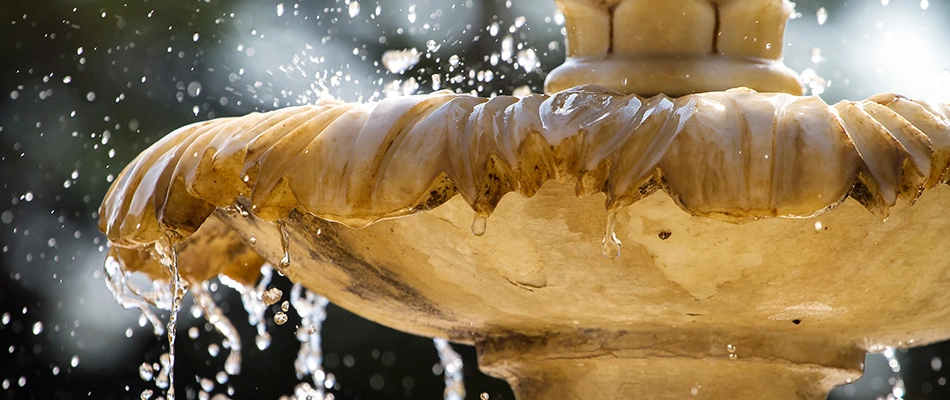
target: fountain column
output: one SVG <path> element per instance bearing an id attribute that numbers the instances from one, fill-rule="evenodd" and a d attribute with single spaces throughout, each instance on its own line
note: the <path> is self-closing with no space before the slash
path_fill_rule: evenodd
<path id="1" fill-rule="evenodd" d="M 803 93 L 798 75 L 781 63 L 785 24 L 795 7 L 787 0 L 555 0 L 566 21 L 567 61 L 549 74 L 545 84 L 545 92 L 552 93 L 585 84 L 595 84 L 621 92 L 650 96 L 662 93 L 673 96 L 746 87 L 762 92 L 782 92 L 798 95 Z"/>

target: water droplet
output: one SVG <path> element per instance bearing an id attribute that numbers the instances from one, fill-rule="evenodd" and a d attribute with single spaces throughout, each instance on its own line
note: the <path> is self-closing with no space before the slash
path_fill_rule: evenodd
<path id="1" fill-rule="evenodd" d="M 816 17 L 817 15 L 817 21 L 819 25 L 824 25 L 827 20 L 829 15 L 828 14 L 827 10 L 823 7 L 821 7 L 817 12 Z"/>
<path id="2" fill-rule="evenodd" d="M 196 81 L 192 81 L 187 87 L 187 91 L 190 97 L 196 97 L 200 95 L 202 87 L 201 83 Z"/>
<path id="3" fill-rule="evenodd" d="M 205 378 L 201 378 L 199 382 L 199 384 L 202 390 L 206 392 L 210 392 L 214 390 L 215 385 L 213 381 L 209 379 Z"/>
<path id="4" fill-rule="evenodd" d="M 255 341 L 256 345 L 259 350 L 265 350 L 270 346 L 271 342 L 271 338 L 268 332 L 264 332 L 256 336 Z"/>
<path id="5" fill-rule="evenodd" d="M 147 382 L 152 380 L 154 376 L 154 370 L 151 364 L 147 362 L 143 362 L 139 367 L 139 375 L 143 381 Z"/>
<path id="6" fill-rule="evenodd" d="M 283 252 L 283 256 L 278 265 L 280 271 L 285 270 L 289 268 L 291 264 L 290 256 L 289 251 L 289 235 L 286 229 L 283 221 L 278 221 L 278 228 L 280 232 L 281 245 Z"/>
<path id="7" fill-rule="evenodd" d="M 38 321 L 39 322 L 34 323 L 32 328 L 32 332 L 34 335 L 38 335 L 42 333 L 43 331 L 43 323 Z"/>
<path id="8" fill-rule="evenodd" d="M 481 236 L 486 233 L 487 225 L 487 217 L 483 215 L 476 214 L 471 226 L 471 231 L 473 235 L 477 236 Z"/>
<path id="9" fill-rule="evenodd" d="M 219 383 L 217 384 L 223 384 L 227 383 L 229 379 L 229 375 L 223 371 L 219 371 L 215 376 L 215 380 Z"/>
<path id="10" fill-rule="evenodd" d="M 354 0 L 352 0 L 349 5 L 348 8 L 348 12 L 350 17 L 353 18 L 357 16 L 359 14 L 360 10 L 360 6 L 358 1 Z"/>
<path id="11" fill-rule="evenodd" d="M 277 325 L 281 325 L 285 324 L 288 320 L 288 316 L 283 312 L 277 312 L 274 316 L 274 321 Z"/>
<path id="12" fill-rule="evenodd" d="M 96 96 L 95 92 L 91 91 L 86 94 L 86 99 L 91 102 L 95 100 Z"/>
<path id="13" fill-rule="evenodd" d="M 262 294 L 261 300 L 263 301 L 265 305 L 269 306 L 277 303 L 283 296 L 283 292 L 279 288 L 273 287 L 268 290 Z"/>
<path id="14" fill-rule="evenodd" d="M 220 352 L 220 347 L 215 343 L 213 343 L 208 346 L 208 352 L 212 357 L 216 357 Z"/>
<path id="15" fill-rule="evenodd" d="M 70 362 L 70 366 L 74 368 L 78 366 L 80 362 L 80 357 L 75 355 L 71 357 Z"/>
<path id="16" fill-rule="evenodd" d="M 151 389 L 146 389 L 142 391 L 140 397 L 141 400 L 148 400 L 152 398 L 153 392 Z"/>
<path id="17" fill-rule="evenodd" d="M 735 353 L 737 349 L 735 345 L 731 344 L 727 344 L 726 348 L 729 353 Z"/>
<path id="18" fill-rule="evenodd" d="M 284 5 L 283 3 L 279 3 L 276 7 L 276 12 L 278 17 L 282 16 L 284 12 Z"/>
<path id="19" fill-rule="evenodd" d="M 606 258 L 611 259 L 615 259 L 620 256 L 622 244 L 616 236 L 615 231 L 617 214 L 617 210 L 609 210 L 608 215 L 607 224 L 604 238 L 602 243 L 603 255 Z"/>
<path id="20" fill-rule="evenodd" d="M 248 241 L 250 245 L 255 245 L 257 240 L 255 236 L 251 236 Z"/>
<path id="21" fill-rule="evenodd" d="M 290 302 L 285 300 L 281 305 L 280 307 L 283 312 L 288 312 L 290 308 Z"/>

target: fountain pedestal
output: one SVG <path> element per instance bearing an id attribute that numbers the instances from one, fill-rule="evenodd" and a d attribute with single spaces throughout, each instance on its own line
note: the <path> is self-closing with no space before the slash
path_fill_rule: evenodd
<path id="1" fill-rule="evenodd" d="M 711 330 L 673 328 L 667 331 L 647 332 L 584 330 L 563 334 L 501 336 L 477 342 L 480 368 L 485 372 L 508 381 L 519 400 L 670 399 L 781 399 L 824 400 L 833 386 L 860 377 L 865 350 L 833 338 L 812 338 L 786 334 L 721 334 Z M 738 346 L 727 344 L 727 337 L 742 343 Z"/>

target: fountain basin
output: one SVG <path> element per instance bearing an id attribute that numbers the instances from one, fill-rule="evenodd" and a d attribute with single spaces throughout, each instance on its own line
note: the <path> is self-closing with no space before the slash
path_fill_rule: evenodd
<path id="1" fill-rule="evenodd" d="M 818 218 L 736 224 L 688 215 L 661 192 L 619 211 L 617 235 L 624 243 L 623 254 L 612 261 L 599 254 L 605 214 L 602 195 L 577 199 L 573 186 L 550 181 L 532 199 L 509 193 L 497 208 L 483 237 L 470 234 L 471 207 L 458 197 L 424 214 L 383 221 L 357 230 L 295 211 L 284 222 L 291 264 L 284 273 L 349 310 L 399 330 L 478 346 L 482 370 L 510 381 L 521 399 L 553 398 L 567 390 L 578 398 L 629 398 L 634 393 L 653 393 L 650 398 L 680 398 L 698 386 L 705 395 L 732 393 L 734 398 L 753 398 L 774 388 L 776 398 L 823 398 L 831 387 L 859 376 L 865 352 L 936 341 L 948 336 L 950 264 L 937 248 L 947 245 L 950 222 L 940 216 L 950 204 L 950 188 L 943 186 L 924 194 L 916 206 L 898 206 L 885 223 L 851 200 Z M 254 251 L 275 262 L 284 255 L 277 226 L 253 216 L 218 209 L 213 215 L 247 239 L 255 237 Z"/>
<path id="2" fill-rule="evenodd" d="M 882 94 L 866 101 L 828 106 L 818 99 L 740 90 L 676 98 L 626 96 L 589 86 L 541 97 L 483 99 L 447 94 L 398 98 L 370 106 L 329 103 L 192 125 L 175 132 L 145 152 L 119 177 L 103 204 L 100 223 L 114 245 L 127 248 L 162 247 L 181 238 L 177 272 L 194 283 L 223 272 L 250 284 L 264 259 L 280 266 L 281 272 L 357 314 L 403 331 L 476 345 L 485 371 L 509 380 L 521 399 L 556 398 L 565 392 L 578 399 L 641 397 L 678 398 L 694 390 L 709 398 L 822 398 L 833 385 L 857 377 L 866 351 L 928 343 L 948 337 L 950 263 L 943 258 L 950 222 L 941 216 L 950 204 L 947 184 L 950 142 L 944 106 Z M 162 271 L 140 251 L 124 262 L 130 270 Z"/>

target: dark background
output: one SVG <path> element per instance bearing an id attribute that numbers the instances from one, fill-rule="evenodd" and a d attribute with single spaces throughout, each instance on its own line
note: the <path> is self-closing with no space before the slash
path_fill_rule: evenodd
<path id="1" fill-rule="evenodd" d="M 0 365 L 0 398 L 137 398 L 142 389 L 155 387 L 137 377 L 142 361 L 155 362 L 166 346 L 138 323 L 138 312 L 121 309 L 105 288 L 101 274 L 105 242 L 96 228 L 96 208 L 114 176 L 139 152 L 173 129 L 190 122 L 313 101 L 317 96 L 333 96 L 349 101 L 378 99 L 390 91 L 429 93 L 437 75 L 440 87 L 487 96 L 521 90 L 540 91 L 545 73 L 564 60 L 561 28 L 550 2 L 518 0 L 363 0 L 353 17 L 351 5 L 342 1 L 168 0 L 95 1 L 91 0 L 7 0 L 0 4 Z M 950 6 L 943 0 L 837 1 L 798 1 L 800 17 L 790 22 L 786 45 L 786 64 L 807 76 L 814 75 L 812 87 L 830 102 L 890 91 L 933 100 L 950 101 Z M 443 388 L 436 352 L 429 339 L 395 332 L 331 306 L 324 331 L 325 368 L 337 378 L 336 399 L 440 398 Z M 215 293 L 225 312 L 241 330 L 245 345 L 243 374 L 215 387 L 214 394 L 234 388 L 234 398 L 273 398 L 290 394 L 297 381 L 291 364 L 299 344 L 293 336 L 294 312 L 288 325 L 268 327 L 275 341 L 268 351 L 258 351 L 238 297 L 228 288 Z M 867 377 L 832 394 L 834 399 L 872 399 L 903 394 L 908 399 L 950 398 L 941 359 L 950 353 L 947 343 L 896 352 L 900 364 L 895 372 L 880 355 L 869 356 Z M 196 395 L 200 378 L 214 378 L 225 357 L 210 357 L 206 348 L 222 339 L 189 314 L 187 303 L 179 331 L 178 393 Z M 491 399 L 513 399 L 506 384 L 478 373 L 472 347 L 454 346 L 464 356 L 468 400 L 487 392 Z M 422 54 L 420 62 L 404 73 L 389 72 L 381 62 L 383 51 L 415 48 Z M 193 325 L 203 332 L 195 341 L 183 334 Z M 822 6 L 829 17 L 823 25 L 816 22 Z"/>

